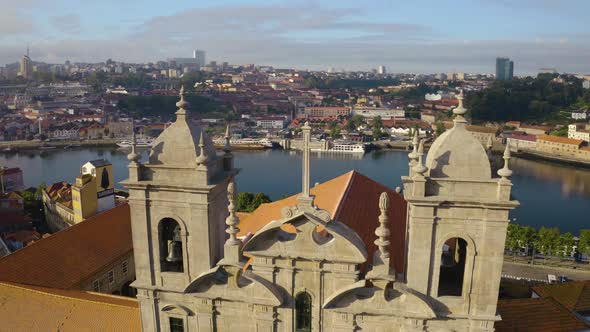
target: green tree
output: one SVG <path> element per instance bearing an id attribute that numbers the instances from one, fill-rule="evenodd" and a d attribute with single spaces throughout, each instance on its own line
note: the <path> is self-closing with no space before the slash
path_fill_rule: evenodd
<path id="1" fill-rule="evenodd" d="M 333 127 L 330 131 L 330 136 L 331 138 L 335 138 L 339 136 L 341 132 L 340 128 L 336 126 L 337 127 Z"/>
<path id="2" fill-rule="evenodd" d="M 558 228 L 541 227 L 537 234 L 537 239 L 535 245 L 537 251 L 546 256 L 551 255 L 555 253 L 555 249 L 559 246 L 560 233 Z"/>
<path id="3" fill-rule="evenodd" d="M 262 204 L 271 202 L 269 197 L 262 193 L 258 193 L 254 194 L 249 192 L 241 192 L 237 194 L 236 203 L 236 210 L 240 212 L 252 212 L 258 208 Z"/>
<path id="4" fill-rule="evenodd" d="M 572 249 L 574 245 L 574 235 L 568 232 L 560 235 L 558 240 L 559 246 L 558 244 L 558 249 L 556 254 L 563 257 L 570 257 L 572 252 Z"/>
<path id="5" fill-rule="evenodd" d="M 520 247 L 519 241 L 520 235 L 519 233 L 521 232 L 522 226 L 515 224 L 509 224 L 508 226 L 505 245 L 505 248 L 514 252 L 516 251 L 516 249 Z"/>
<path id="6" fill-rule="evenodd" d="M 583 254 L 589 256 L 590 256 L 590 229 L 582 229 L 580 231 L 578 247 L 578 251 Z"/>

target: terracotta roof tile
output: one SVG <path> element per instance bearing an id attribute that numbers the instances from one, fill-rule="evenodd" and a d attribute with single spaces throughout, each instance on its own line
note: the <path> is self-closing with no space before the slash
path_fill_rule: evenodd
<path id="1" fill-rule="evenodd" d="M 529 298 L 527 299 L 520 299 L 502 300 L 498 301 L 498 311 L 502 318 L 502 320 L 496 323 L 494 327 L 499 332 L 536 332 L 540 331 L 547 332 L 571 332 L 589 329 L 586 324 L 552 298 L 539 298 L 537 299 Z"/>
<path id="2" fill-rule="evenodd" d="M 0 320 L 2 324 L 2 330 L 9 331 L 141 331 L 141 321 L 138 303 L 135 299 L 81 291 L 62 290 L 0 282 Z"/>
<path id="3" fill-rule="evenodd" d="M 540 135 L 539 137 L 538 135 L 538 140 L 542 140 L 552 142 L 566 144 L 570 144 L 579 146 L 580 145 L 584 142 L 583 140 L 571 139 L 566 137 L 562 137 L 549 135 Z"/>
<path id="4" fill-rule="evenodd" d="M 551 297 L 569 310 L 574 311 L 583 311 L 590 310 L 590 280 L 585 281 L 574 281 L 565 283 L 553 284 L 545 284 L 532 287 L 534 292 L 541 297 Z"/>
<path id="5" fill-rule="evenodd" d="M 118 258 L 132 251 L 131 226 L 129 208 L 127 204 L 123 204 L 112 209 L 96 215 L 80 223 L 35 242 L 28 246 L 0 259 L 0 280 L 4 281 L 52 288 L 67 289 L 75 288 L 78 284 Z"/>
<path id="6" fill-rule="evenodd" d="M 355 171 L 351 171 L 338 177 L 313 187 L 310 192 L 315 196 L 314 202 L 318 207 L 327 211 L 331 214 L 332 218 L 337 220 L 351 227 L 363 240 L 371 257 L 376 248 L 374 241 L 376 237 L 373 233 L 378 226 L 379 209 L 378 205 L 379 197 L 382 192 L 387 192 L 391 201 L 389 213 L 390 221 L 389 227 L 391 231 L 390 246 L 391 255 L 393 258 L 391 262 L 397 272 L 402 272 L 404 267 L 404 260 L 406 217 L 406 202 L 398 193 Z M 248 217 L 240 221 L 240 237 L 250 233 L 254 233 L 271 221 L 281 219 L 281 210 L 285 207 L 297 205 L 297 194 L 287 198 L 270 203 L 263 204 Z"/>

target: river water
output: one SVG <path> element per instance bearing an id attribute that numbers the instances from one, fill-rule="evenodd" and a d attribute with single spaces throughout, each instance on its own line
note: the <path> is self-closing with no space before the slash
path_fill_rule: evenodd
<path id="1" fill-rule="evenodd" d="M 514 197 L 521 202 L 521 207 L 511 212 L 511 217 L 515 223 L 530 225 L 536 227 L 544 226 L 557 227 L 563 232 L 567 231 L 577 234 L 580 228 L 590 228 L 590 170 L 571 167 L 544 162 L 513 158 L 511 162 Z M 40 152 L 28 151 L 10 154 L 0 154 L 0 165 L 12 167 L 20 167 L 24 173 L 25 186 L 38 186 L 41 182 L 50 183 L 61 181 L 73 182 L 80 169 L 81 165 L 87 161 L 102 158 L 109 160 L 113 163 L 116 181 L 121 181 L 127 177 L 127 151 L 104 148 L 80 148 L 69 150 L 56 150 Z M 235 166 L 242 169 L 237 179 L 238 191 L 264 192 L 274 200 L 299 192 L 301 188 L 301 155 L 297 152 L 277 150 L 235 152 Z M 311 177 L 312 185 L 317 182 L 323 182 L 354 169 L 367 176 L 392 188 L 401 185 L 401 176 L 407 174 L 407 153 L 402 151 L 373 151 L 361 157 L 348 155 L 320 154 L 312 153 L 311 168 Z M 143 160 L 147 159 L 147 151 L 142 151 Z"/>

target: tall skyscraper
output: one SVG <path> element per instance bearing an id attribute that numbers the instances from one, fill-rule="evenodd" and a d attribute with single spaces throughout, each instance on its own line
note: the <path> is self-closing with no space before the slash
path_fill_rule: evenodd
<path id="1" fill-rule="evenodd" d="M 193 58 L 197 60 L 195 60 L 198 66 L 201 67 L 205 66 L 206 61 L 205 56 L 206 55 L 205 51 L 195 49 L 193 52 Z"/>
<path id="2" fill-rule="evenodd" d="M 512 80 L 513 76 L 514 68 L 514 63 L 508 58 L 502 58 L 500 57 L 496 59 L 496 79 L 499 80 Z"/>
<path id="3" fill-rule="evenodd" d="M 29 49 L 27 46 L 27 52 L 22 58 L 20 64 L 20 68 L 19 75 L 26 79 L 30 79 L 32 75 L 32 65 L 31 60 L 29 56 Z"/>
<path id="4" fill-rule="evenodd" d="M 380 65 L 378 68 L 378 74 L 386 74 L 386 67 L 384 65 Z"/>

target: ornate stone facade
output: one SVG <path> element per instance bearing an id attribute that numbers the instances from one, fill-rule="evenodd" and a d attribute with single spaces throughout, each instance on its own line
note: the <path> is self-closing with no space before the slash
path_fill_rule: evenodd
<path id="1" fill-rule="evenodd" d="M 141 163 L 134 149 L 129 156 L 129 179 L 122 183 L 129 189 L 137 279 L 133 286 L 137 287 L 144 331 L 475 331 L 493 331 L 494 322 L 500 319 L 496 312 L 503 251 L 509 211 L 519 204 L 510 197 L 509 150 L 505 156 L 506 166 L 499 172 L 500 178 L 492 178 L 490 165 L 482 145 L 466 130 L 462 104 L 454 111 L 457 116 L 454 127 L 437 139 L 424 162 L 424 145 L 415 136 L 409 176 L 403 178 L 405 198 L 408 202 L 408 218 L 405 271 L 397 274 L 390 265 L 388 216 L 389 198 L 383 193 L 379 200 L 379 226 L 375 231 L 376 252 L 370 253 L 357 233 L 316 206 L 309 189 L 309 141 L 311 129 L 307 124 L 302 128 L 304 137 L 302 192 L 296 205 L 284 208 L 281 218 L 270 222 L 245 242 L 237 238 L 240 223 L 235 215 L 233 178 L 236 174 L 228 136 L 223 155 L 217 156 L 209 137 L 188 119 L 187 105 L 181 92 L 176 122 L 165 130 L 157 140 L 147 163 Z M 360 265 L 367 262 L 372 265 L 366 274 L 361 273 Z"/>

